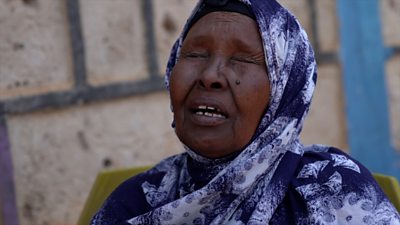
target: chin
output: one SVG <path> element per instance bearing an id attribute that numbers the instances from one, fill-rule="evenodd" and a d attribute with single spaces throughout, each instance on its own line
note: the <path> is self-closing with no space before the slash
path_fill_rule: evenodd
<path id="1" fill-rule="evenodd" d="M 225 156 L 225 154 L 220 153 L 216 152 L 212 152 L 208 151 L 207 152 L 194 150 L 197 154 L 198 152 L 198 154 L 211 159 L 221 158 Z"/>
<path id="2" fill-rule="evenodd" d="M 191 149 L 193 151 L 202 156 L 213 159 L 220 158 L 230 155 L 241 150 L 243 146 L 239 147 L 239 145 L 232 140 L 230 136 L 226 136 L 222 135 L 218 136 L 214 134 L 213 136 L 209 134 L 205 135 L 200 133 L 192 137 L 193 133 L 185 132 L 184 133 L 184 129 L 176 129 L 176 133 L 181 142 Z M 233 146 L 232 143 L 236 143 Z"/>
<path id="3" fill-rule="evenodd" d="M 189 148 L 198 154 L 205 157 L 212 159 L 222 158 L 226 156 L 230 155 L 236 152 L 237 152 L 237 150 L 231 151 L 233 150 L 227 150 L 215 147 L 206 147 L 208 148 L 202 147 L 203 148 L 195 147 L 193 148 L 189 146 Z"/>

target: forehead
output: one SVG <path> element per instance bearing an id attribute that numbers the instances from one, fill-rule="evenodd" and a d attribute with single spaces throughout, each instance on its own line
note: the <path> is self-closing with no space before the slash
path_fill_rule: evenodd
<path id="1" fill-rule="evenodd" d="M 251 20 L 250 18 L 246 16 L 239 13 L 234 12 L 216 11 L 217 12 L 213 12 L 209 13 L 198 20 L 211 20 L 215 22 L 235 22 Z"/>
<path id="2" fill-rule="evenodd" d="M 250 43 L 262 45 L 261 39 L 257 24 L 253 19 L 247 16 L 234 12 L 213 12 L 204 16 L 197 21 L 190 29 L 185 39 L 200 39 L 204 37 L 213 36 L 220 38 L 236 38 L 245 40 Z"/>
<path id="3" fill-rule="evenodd" d="M 201 18 L 192 26 L 190 30 L 194 29 L 195 28 L 199 29 L 200 28 L 212 27 L 212 25 L 230 26 L 235 27 L 242 28 L 242 29 L 247 27 L 250 26 L 249 28 L 256 28 L 257 31 L 257 25 L 255 21 L 249 17 L 239 13 L 234 12 L 230 12 L 218 11 L 216 12 L 212 12 L 207 14 Z"/>

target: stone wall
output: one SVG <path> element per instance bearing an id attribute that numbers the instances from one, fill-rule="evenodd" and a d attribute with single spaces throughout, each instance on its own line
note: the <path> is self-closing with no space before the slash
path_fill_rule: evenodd
<path id="1" fill-rule="evenodd" d="M 393 144 L 397 150 L 400 150 L 400 52 L 395 53 L 387 60 L 386 65 L 386 81 L 388 88 L 388 95 L 389 103 L 391 132 Z M 385 45 L 391 47 L 395 47 L 399 48 L 400 44 L 400 26 L 397 24 L 400 24 L 400 0 L 396 0 L 386 1 L 382 0 L 380 1 L 382 20 L 382 24 L 383 36 Z"/>
<path id="2" fill-rule="evenodd" d="M 161 77 L 172 45 L 196 1 L 192 0 L 152 0 L 153 45 L 149 46 L 147 13 L 149 0 L 4 0 L 0 4 L 0 100 L 6 107 L 6 116 L 14 173 L 17 206 L 21 225 L 70 225 L 75 224 L 96 175 L 100 170 L 153 164 L 170 155 L 181 152 L 182 148 L 170 125 L 172 116 L 169 107 L 168 94 L 163 90 Z M 307 31 L 319 56 L 319 79 L 313 103 L 301 137 L 306 144 L 317 143 L 338 146 L 344 150 L 348 149 L 340 63 L 339 58 L 338 23 L 335 1 L 329 0 L 281 0 L 282 4 L 287 6 L 300 20 Z M 400 54 L 387 61 L 388 94 L 390 99 L 393 141 L 400 147 Z M 387 45 L 400 46 L 400 0 L 382 0 L 383 34 Z M 74 20 L 74 13 L 80 13 L 80 23 Z M 75 29 L 81 30 L 81 40 L 78 34 Z M 160 83 L 152 87 L 152 81 Z M 153 48 L 155 55 L 148 53 Z M 309 5 L 314 1 L 314 8 Z"/>
<path id="3" fill-rule="evenodd" d="M 73 80 L 71 62 L 71 52 L 67 21 L 65 2 L 48 0 L 40 1 L 22 1 L 15 0 L 11 1 L 2 1 L 0 9 L 0 24 L 1 28 L 0 43 L 0 61 L 1 65 L 0 70 L 0 99 L 13 98 L 25 95 L 31 95 L 55 91 L 66 90 L 72 86 Z"/>

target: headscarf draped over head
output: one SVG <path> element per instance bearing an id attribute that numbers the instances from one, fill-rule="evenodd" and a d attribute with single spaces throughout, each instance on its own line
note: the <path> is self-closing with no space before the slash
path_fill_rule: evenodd
<path id="1" fill-rule="evenodd" d="M 287 193 L 291 180 L 295 177 L 303 154 L 308 151 L 299 141 L 299 136 L 303 122 L 309 108 L 316 81 L 317 70 L 312 48 L 305 32 L 293 15 L 274 0 L 241 0 L 254 15 L 262 40 L 271 93 L 268 108 L 265 112 L 251 141 L 234 159 L 209 159 L 199 155 L 187 147 L 186 152 L 164 160 L 142 176 L 155 176 L 155 174 L 163 174 L 158 185 L 147 181 L 141 183 L 141 187 L 151 210 L 146 213 L 135 216 L 126 222 L 132 224 L 268 224 Z M 330 201 L 315 201 L 317 193 L 339 193 L 341 186 L 336 185 L 342 178 L 336 171 L 325 185 L 314 184 L 304 185 L 297 189 L 304 199 L 311 202 L 309 208 L 316 217 L 334 221 L 329 213 L 321 214 L 320 208 L 312 208 L 320 202 L 325 203 Z M 330 168 L 336 169 L 342 167 L 358 173 L 363 170 L 352 161 L 340 154 L 332 154 L 332 159 L 317 162 L 311 165 L 305 165 L 299 176 L 307 181 L 327 166 L 330 161 L 334 162 Z M 172 50 L 167 67 L 165 82 L 168 88 L 172 69 L 177 62 L 185 35 L 204 6 L 204 1 L 199 1 Z M 189 171 L 196 167 L 200 170 L 206 170 L 211 174 L 202 187 L 193 187 L 194 176 Z M 315 146 L 311 151 L 318 152 L 326 151 L 327 147 Z M 324 223 L 310 223 L 318 219 L 313 219 L 303 224 L 326 224 Z"/>
<path id="2" fill-rule="evenodd" d="M 267 128 L 273 124 L 283 126 L 281 120 L 285 120 L 287 124 L 292 124 L 295 128 L 291 135 L 293 140 L 297 138 L 301 130 L 303 121 L 309 108 L 316 81 L 317 73 L 316 64 L 313 51 L 308 39 L 307 35 L 294 16 L 274 0 L 237 0 L 240 2 L 247 5 L 254 15 L 256 20 L 263 43 L 265 59 L 265 63 L 268 71 L 268 78 L 270 83 L 271 95 L 268 110 L 265 114 L 258 128 L 255 137 L 271 132 Z M 172 70 L 178 60 L 182 44 L 186 35 L 193 24 L 193 20 L 197 21 L 199 12 L 201 13 L 204 7 L 204 1 L 200 1 L 189 18 L 180 36 L 173 46 L 167 67 L 165 79 L 165 84 L 169 89 L 169 82 Z M 267 142 L 272 141 L 263 139 Z"/>
<path id="3" fill-rule="evenodd" d="M 157 208 L 150 213 L 130 219 L 130 224 L 140 224 L 145 221 L 158 221 L 153 224 L 182 224 L 186 221 L 191 221 L 181 215 L 186 211 L 188 216 L 198 216 L 192 219 L 200 224 L 224 224 L 241 216 L 245 212 L 252 212 L 247 221 L 268 221 L 277 206 L 282 200 L 288 180 L 291 176 L 298 160 L 303 153 L 303 148 L 299 141 L 299 135 L 304 118 L 309 108 L 316 80 L 316 64 L 312 48 L 303 29 L 293 15 L 274 0 L 245 0 L 241 2 L 248 6 L 255 16 L 263 42 L 265 58 L 270 83 L 271 95 L 269 106 L 258 127 L 252 142 L 232 161 L 223 167 L 213 179 L 203 187 L 190 193 L 175 188 L 184 186 L 186 174 L 185 168 L 188 155 L 198 161 L 207 164 L 214 164 L 213 160 L 205 158 L 188 149 L 188 153 L 174 157 L 158 166 L 158 170 L 165 170 L 166 174 L 160 187 L 155 188 L 150 185 L 143 184 L 148 200 Z M 181 35 L 173 47 L 167 67 L 165 82 L 168 88 L 172 69 L 178 60 L 184 37 L 187 32 L 196 13 L 202 9 L 204 1 L 200 1 L 194 10 Z M 289 157 L 294 164 L 288 167 L 284 174 L 272 179 L 280 163 L 285 157 Z M 177 199 L 172 196 L 177 194 L 185 193 Z M 250 201 L 254 202 L 251 207 L 246 206 Z"/>

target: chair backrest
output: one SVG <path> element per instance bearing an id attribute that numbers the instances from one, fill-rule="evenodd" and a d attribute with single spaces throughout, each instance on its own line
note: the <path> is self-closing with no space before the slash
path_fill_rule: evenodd
<path id="1" fill-rule="evenodd" d="M 379 185 L 399 212 L 400 212 L 400 186 L 396 178 L 392 176 L 388 176 L 383 174 L 375 173 L 373 175 L 375 179 Z"/>
<path id="2" fill-rule="evenodd" d="M 90 220 L 99 209 L 102 205 L 102 204 L 115 188 L 127 179 L 135 175 L 145 171 L 151 168 L 150 166 L 144 166 L 142 167 L 137 167 L 125 169 L 119 169 L 103 171 L 98 174 L 90 192 L 80 216 L 77 225 L 86 225 L 90 224 Z"/>
<path id="3" fill-rule="evenodd" d="M 105 200 L 117 186 L 127 179 L 135 175 L 145 171 L 151 168 L 150 166 L 144 166 L 142 167 L 137 167 L 125 169 L 119 169 L 113 170 L 103 171 L 99 173 L 90 192 L 80 216 L 79 220 L 77 225 L 88 225 L 91 219 L 101 206 Z M 373 176 L 395 207 L 400 211 L 400 186 L 395 177 L 374 173 Z M 0 224 L 1 225 L 1 219 Z"/>

